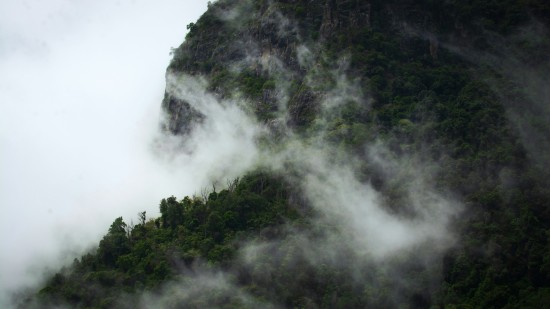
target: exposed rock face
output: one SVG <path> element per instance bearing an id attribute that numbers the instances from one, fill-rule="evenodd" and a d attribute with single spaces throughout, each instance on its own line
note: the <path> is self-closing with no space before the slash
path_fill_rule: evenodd
<path id="1" fill-rule="evenodd" d="M 163 129 L 178 135 L 184 135 L 190 133 L 192 129 L 196 124 L 201 122 L 203 116 L 189 105 L 189 103 L 178 99 L 167 92 L 165 92 L 165 96 L 162 103 L 162 107 L 165 111 L 168 118 L 164 124 L 165 126 Z"/>
<path id="2" fill-rule="evenodd" d="M 169 67 L 168 72 L 183 72 L 194 75 L 212 75 L 229 71 L 233 80 L 239 80 L 239 73 L 231 73 L 231 71 L 247 72 L 251 78 L 266 79 L 293 79 L 299 81 L 303 78 L 306 71 L 300 62 L 301 55 L 299 49 L 311 34 L 304 30 L 295 19 L 294 11 L 284 16 L 281 9 L 285 7 L 283 2 L 272 2 L 260 4 L 243 1 L 227 1 L 227 5 L 221 4 L 218 9 L 207 12 L 198 23 L 214 24 L 215 32 L 203 31 L 199 33 L 190 32 L 185 43 L 175 51 L 174 60 Z M 256 95 L 248 94 L 254 103 L 252 109 L 261 114 L 281 112 L 280 108 L 289 106 L 289 124 L 296 125 L 305 123 L 301 118 L 304 111 L 314 111 L 314 94 L 304 95 L 300 93 L 292 94 L 286 99 L 281 99 L 282 92 L 288 92 L 290 89 L 273 89 L 265 87 Z M 197 115 L 187 103 L 176 100 L 167 92 L 162 107 L 170 114 L 168 128 L 173 134 L 187 134 L 192 125 L 182 123 L 191 120 Z M 317 8 L 303 13 L 312 20 L 321 20 L 322 0 L 310 1 L 309 6 Z M 224 19 L 228 12 L 238 11 L 242 14 L 241 10 L 246 10 L 246 16 L 239 16 L 234 19 Z M 228 91 L 222 87 L 214 87 L 214 91 L 222 97 L 228 95 Z M 289 98 L 292 102 L 280 102 Z M 306 1 L 293 1 L 300 3 Z"/>
<path id="3" fill-rule="evenodd" d="M 352 28 L 370 26 L 371 20 L 371 5 L 369 1 L 353 0 L 327 0 L 324 9 L 323 21 L 320 29 L 320 33 L 323 38 L 329 37 L 334 33 L 336 29 L 350 29 Z"/>

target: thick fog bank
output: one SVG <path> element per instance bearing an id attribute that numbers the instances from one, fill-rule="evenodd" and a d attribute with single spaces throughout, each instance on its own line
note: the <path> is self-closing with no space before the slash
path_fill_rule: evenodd
<path id="1" fill-rule="evenodd" d="M 137 211 L 144 210 L 151 215 L 157 214 L 157 201 L 170 194 L 191 194 L 207 182 L 194 167 L 175 165 L 152 155 L 151 145 L 158 128 L 159 108 L 165 84 L 164 75 L 170 56 L 170 47 L 176 47 L 184 40 L 186 24 L 196 20 L 206 9 L 207 1 L 184 2 L 180 1 L 86 1 L 75 3 L 55 0 L 41 1 L 8 1 L 0 2 L 0 154 L 0 202 L 3 212 L 0 222 L 0 307 L 9 308 L 10 294 L 21 287 L 36 284 L 47 269 L 55 270 L 79 256 L 87 248 L 95 245 L 115 217 L 122 215 L 129 220 L 136 217 Z"/>

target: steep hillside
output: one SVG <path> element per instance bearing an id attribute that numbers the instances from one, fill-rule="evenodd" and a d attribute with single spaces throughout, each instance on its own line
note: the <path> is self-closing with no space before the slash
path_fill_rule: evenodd
<path id="1" fill-rule="evenodd" d="M 164 199 L 160 204 L 161 218 L 149 219 L 141 212 L 138 225 L 130 226 L 118 217 L 96 249 L 51 277 L 42 290 L 22 302 L 21 307 L 64 305 L 85 308 L 165 307 L 398 308 L 541 308 L 550 304 L 550 199 L 547 160 L 550 156 L 550 96 L 547 85 L 550 71 L 549 5 L 544 1 L 405 1 L 315 0 L 273 1 L 220 0 L 210 4 L 207 12 L 195 23 L 189 24 L 185 42 L 175 50 L 167 72 L 167 89 L 162 105 L 167 117 L 162 129 L 178 141 L 175 151 L 191 154 L 207 130 L 226 130 L 254 147 L 242 149 L 253 159 L 231 159 L 243 170 L 242 178 L 227 182 L 218 193 L 220 179 L 213 179 L 214 187 L 200 196 Z M 223 143 L 214 151 L 225 152 Z"/>

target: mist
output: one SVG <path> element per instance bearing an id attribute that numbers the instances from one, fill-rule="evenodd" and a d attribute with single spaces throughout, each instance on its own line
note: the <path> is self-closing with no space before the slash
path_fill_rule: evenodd
<path id="1" fill-rule="evenodd" d="M 216 94 L 207 92 L 208 82 L 205 78 L 176 73 L 167 73 L 167 90 L 170 96 L 187 103 L 204 117 L 187 135 L 173 138 L 173 148 L 188 154 L 187 158 L 192 160 L 205 146 L 200 143 L 215 141 L 216 148 L 211 151 L 223 151 L 226 155 L 215 170 L 226 169 L 227 173 L 218 175 L 236 175 L 232 171 L 245 172 L 260 168 L 272 171 L 299 187 L 304 199 L 313 207 L 314 213 L 308 220 L 315 232 L 304 231 L 291 225 L 280 227 L 282 236 L 274 240 L 256 240 L 240 244 L 239 256 L 233 268 L 216 277 L 212 277 L 199 268 L 186 275 L 199 283 L 193 287 L 177 282 L 166 283 L 163 291 L 178 290 L 182 298 L 173 293 L 162 293 L 154 298 L 155 304 L 190 305 L 196 301 L 185 296 L 202 288 L 223 287 L 222 295 L 231 298 L 244 292 L 239 286 L 227 278 L 238 277 L 239 271 L 250 272 L 255 279 L 268 284 L 271 277 L 286 273 L 298 273 L 303 271 L 300 265 L 315 267 L 326 265 L 341 270 L 356 284 L 368 282 L 375 286 L 379 284 L 370 272 L 385 273 L 390 279 L 378 289 L 390 289 L 396 299 L 401 296 L 399 291 L 417 291 L 420 287 L 411 282 L 412 278 L 403 279 L 405 260 L 429 271 L 433 276 L 426 285 L 437 285 L 440 273 L 439 257 L 458 240 L 450 228 L 451 219 L 462 211 L 462 205 L 454 195 L 438 188 L 430 180 L 438 171 L 438 162 L 422 162 L 421 158 L 409 155 L 396 156 L 390 152 L 382 140 L 375 140 L 364 145 L 367 156 L 362 158 L 332 145 L 325 139 L 326 129 L 322 126 L 339 111 L 346 101 L 355 100 L 368 105 L 371 99 L 359 89 L 359 83 L 345 76 L 345 72 L 335 72 L 337 83 L 322 100 L 315 133 L 307 137 L 297 134 L 292 127 L 284 124 L 289 112 L 280 110 L 280 123 L 275 134 L 269 124 L 259 122 L 246 106 L 253 104 L 240 95 L 231 95 L 237 99 L 220 98 Z M 363 159 L 385 172 L 386 181 L 399 181 L 404 193 L 403 209 L 392 210 L 383 194 L 357 174 Z M 283 84 L 275 88 L 284 92 L 286 68 L 280 66 L 273 74 L 282 74 Z M 281 92 L 277 105 L 285 107 L 288 94 Z M 272 138 L 277 133 L 278 139 L 273 144 L 263 145 L 259 140 Z M 216 299 L 206 300 L 205 306 L 216 306 Z M 254 59 L 247 55 L 247 61 L 261 63 L 262 58 Z M 209 285 L 201 285 L 205 276 L 209 279 Z M 253 300 L 242 302 L 246 305 L 258 301 L 249 295 Z M 299 285 L 298 279 L 288 285 Z M 225 65 L 236 68 L 231 62 Z M 142 304 L 150 300 L 146 297 Z"/>
<path id="2" fill-rule="evenodd" d="M 288 246 L 301 248 L 286 269 L 299 269 L 300 261 L 317 266 L 324 263 L 345 269 L 344 273 L 359 282 L 366 280 L 376 283 L 366 270 L 399 274 L 403 256 L 419 262 L 425 268 L 439 269 L 432 262 L 456 240 L 448 224 L 461 209 L 460 202 L 430 182 L 438 162 L 423 162 L 421 157 L 392 155 L 383 141 L 375 139 L 364 145 L 365 158 L 333 146 L 326 141 L 327 123 L 350 101 L 368 108 L 372 100 L 356 80 L 348 76 L 345 55 L 328 73 L 317 67 L 317 48 L 298 41 L 297 50 L 299 66 L 308 72 L 304 82 L 313 88 L 321 75 L 333 76 L 334 87 L 319 97 L 320 112 L 314 122 L 317 131 L 304 138 L 289 125 L 289 83 L 294 74 L 276 54 L 264 54 L 253 39 L 237 43 L 246 57 L 224 65 L 234 72 L 254 65 L 275 79 L 279 139 L 276 145 L 262 145 L 259 140 L 274 135 L 269 125 L 259 122 L 249 110 L 252 103 L 239 94 L 222 99 L 208 90 L 208 79 L 181 74 L 163 73 L 169 61 L 168 48 L 183 42 L 182 29 L 206 9 L 206 3 L 193 9 L 197 11 L 187 21 L 177 15 L 177 8 L 187 12 L 187 6 L 167 2 L 165 6 L 133 2 L 110 6 L 103 4 L 66 8 L 62 3 L 44 15 L 45 24 L 54 16 L 50 26 L 19 27 L 24 35 L 8 33 L 2 37 L 26 37 L 16 50 L 2 50 L 0 60 L 10 69 L 0 74 L 5 112 L 1 115 L 2 183 L 1 203 L 6 209 L 2 222 L 1 284 L 3 305 L 9 303 L 9 292 L 38 283 L 46 273 L 68 263 L 88 248 L 93 248 L 115 217 L 122 216 L 128 222 L 140 211 L 146 211 L 149 217 L 156 217 L 158 201 L 163 197 L 192 195 L 212 183 L 232 179 L 259 167 L 284 174 L 290 167 L 295 173 L 286 177 L 300 188 L 317 215 L 311 219 L 315 228 L 330 227 L 319 237 L 286 226 L 289 237 L 269 242 L 253 242 L 242 244 L 239 267 L 254 269 L 272 252 L 283 252 Z M 234 295 L 238 301 L 250 306 L 277 306 L 260 302 L 241 290 L 232 280 L 233 272 L 219 273 L 199 268 L 190 271 L 188 281 L 166 283 L 160 294 L 146 293 L 140 296 L 142 306 L 167 307 L 175 303 L 189 303 L 197 295 L 213 289 L 224 295 Z M 204 117 L 186 137 L 166 135 L 159 130 L 159 122 L 168 121 L 159 111 L 165 86 L 170 95 L 188 103 Z M 383 172 L 387 181 L 399 180 L 403 183 L 404 209 L 392 211 L 382 193 L 357 172 L 364 160 Z M 275 10 L 267 21 L 278 25 L 278 36 L 294 36 L 296 26 Z M 227 12 L 226 21 L 240 28 L 239 10 Z M 412 283 L 395 275 L 391 284 L 407 289 Z M 347 251 L 351 253 L 345 266 L 342 257 Z M 36 39 L 52 32 L 50 40 Z M 13 5 L 13 10 L 24 11 L 24 6 Z M 269 269 L 263 268 L 261 276 L 267 276 Z"/>
<path id="3" fill-rule="evenodd" d="M 315 129 L 304 135 L 297 132 L 290 122 L 291 115 L 289 82 L 297 77 L 297 73 L 280 58 L 276 51 L 262 51 L 261 44 L 252 37 L 241 37 L 232 47 L 240 50 L 243 57 L 222 64 L 231 72 L 254 69 L 274 80 L 273 103 L 277 108 L 275 119 L 262 124 L 253 113 L 255 102 L 248 101 L 246 96 L 236 88 L 222 95 L 209 91 L 209 82 L 205 77 L 188 75 L 180 72 L 167 72 L 167 90 L 170 96 L 188 104 L 203 117 L 196 123 L 188 134 L 161 143 L 188 155 L 183 157 L 193 161 L 206 143 L 217 140 L 213 151 L 220 151 L 226 154 L 216 166 L 216 171 L 225 170 L 227 175 L 238 175 L 235 171 L 247 172 L 258 168 L 269 170 L 281 175 L 298 188 L 315 213 L 307 219 L 314 231 L 305 231 L 292 225 L 278 227 L 281 231 L 278 239 L 258 239 L 241 243 L 236 262 L 222 274 L 214 277 L 207 271 L 197 268 L 185 275 L 198 282 L 192 287 L 177 281 L 165 283 L 163 291 L 179 291 L 179 293 L 163 293 L 152 298 L 155 304 L 190 305 L 195 303 L 185 295 L 201 290 L 206 294 L 209 289 L 223 287 L 221 295 L 241 297 L 244 291 L 234 281 L 242 271 L 268 287 L 273 278 L 285 274 L 296 274 L 295 278 L 284 281 L 289 290 L 300 286 L 300 274 L 306 271 L 304 267 L 333 267 L 353 284 L 369 284 L 377 291 L 389 290 L 397 304 L 404 294 L 424 293 L 424 288 L 438 287 L 441 279 L 441 258 L 443 253 L 458 241 L 451 228 L 452 218 L 461 212 L 462 206 L 458 198 L 433 184 L 434 177 L 439 171 L 438 162 L 427 161 L 419 154 L 393 154 L 383 140 L 375 139 L 363 145 L 365 156 L 357 155 L 328 141 L 329 123 L 341 114 L 341 109 L 352 103 L 369 110 L 372 99 L 358 80 L 348 74 L 349 68 L 345 55 L 338 61 L 322 60 L 316 46 L 304 42 L 291 30 L 297 28 L 275 10 L 267 18 L 267 22 L 276 24 L 275 29 L 291 29 L 277 32 L 279 37 L 295 39 L 300 68 L 306 71 L 304 82 L 312 88 L 320 88 L 317 84 L 328 76 L 332 81 L 333 88 L 323 90 L 317 97 L 318 111 L 312 125 Z M 403 194 L 401 209 L 392 209 L 387 198 L 370 183 L 372 175 L 362 176 L 359 171 L 365 162 L 384 172 L 381 176 L 387 182 L 397 183 Z M 237 9 L 230 10 L 224 20 L 236 29 L 246 26 Z M 407 264 L 426 270 L 431 275 L 421 283 L 415 281 Z M 254 304 L 256 300 L 249 294 L 241 304 Z M 204 306 L 216 307 L 216 299 L 206 300 Z M 376 274 L 385 274 L 386 282 L 377 282 Z M 329 62 L 328 69 L 321 66 L 320 62 Z M 146 295 L 141 304 L 150 303 Z M 270 140 L 266 145 L 259 140 Z"/>
<path id="4" fill-rule="evenodd" d="M 177 47 L 184 40 L 186 24 L 196 20 L 206 9 L 207 1 L 182 2 L 178 1 L 86 1 L 77 3 L 50 0 L 46 1 L 3 1 L 0 5 L 0 135 L 0 203 L 3 212 L 0 221 L 0 307 L 9 308 L 9 294 L 24 287 L 38 284 L 46 273 L 70 262 L 97 243 L 115 217 L 122 216 L 129 221 L 140 211 L 146 211 L 149 216 L 157 215 L 159 199 L 174 194 L 191 194 L 207 184 L 206 176 L 191 165 L 184 166 L 155 154 L 154 143 L 161 117 L 159 108 L 165 86 L 165 70 L 170 58 L 170 47 Z M 212 159 L 202 156 L 203 163 Z"/>

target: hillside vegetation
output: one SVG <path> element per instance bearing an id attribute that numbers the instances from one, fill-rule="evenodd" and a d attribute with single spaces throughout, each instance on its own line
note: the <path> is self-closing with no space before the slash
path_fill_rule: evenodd
<path id="1" fill-rule="evenodd" d="M 550 188 L 548 167 L 550 136 L 547 81 L 550 74 L 550 5 L 541 0 L 469 1 L 253 0 L 220 0 L 212 3 L 198 22 L 190 24 L 185 42 L 175 50 L 166 75 L 169 84 L 162 105 L 168 119 L 162 130 L 188 141 L 210 116 L 178 89 L 178 80 L 205 79 L 205 90 L 224 104 L 235 103 L 264 130 L 255 143 L 263 157 L 240 178 L 228 182 L 221 190 L 204 191 L 201 197 L 167 198 L 160 202 L 158 219 L 139 212 L 136 226 L 118 217 L 95 249 L 53 275 L 37 293 L 23 300 L 20 307 L 121 308 L 140 307 L 196 308 L 546 308 L 550 302 Z M 401 229 L 420 235 L 393 242 Z M 378 205 L 372 211 L 361 203 Z"/>

